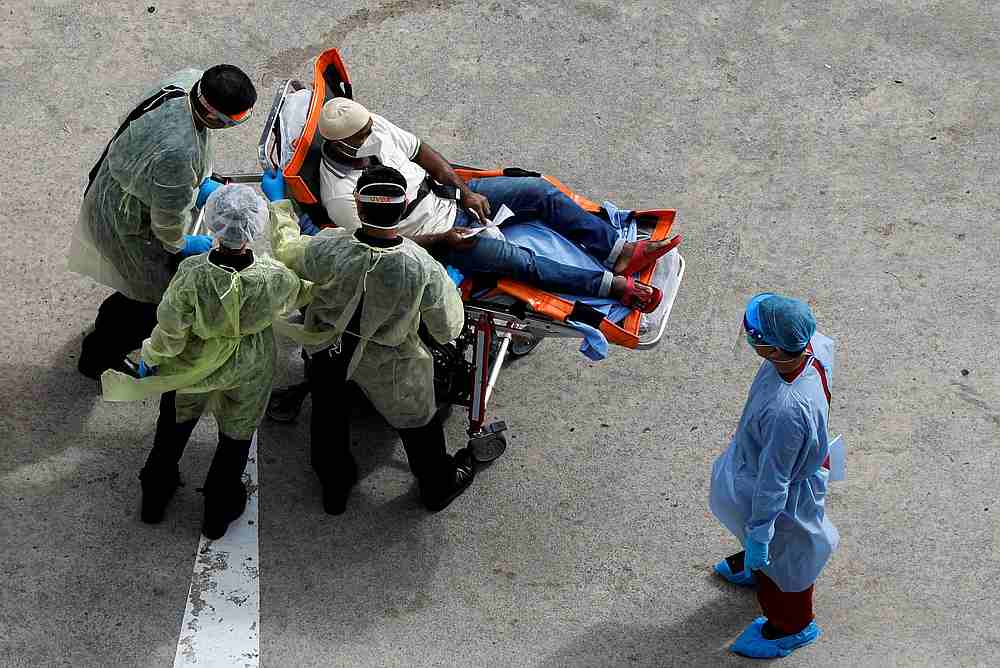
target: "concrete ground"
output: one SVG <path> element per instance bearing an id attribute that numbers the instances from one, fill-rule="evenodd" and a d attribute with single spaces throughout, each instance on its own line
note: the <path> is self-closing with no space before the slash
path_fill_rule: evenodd
<path id="1" fill-rule="evenodd" d="M 737 546 L 706 508 L 710 466 L 735 426 L 757 360 L 731 351 L 743 303 L 755 291 L 770 289 L 809 299 L 824 331 L 838 341 L 832 426 L 849 440 L 849 481 L 832 486 L 827 507 L 843 541 L 816 588 L 821 641 L 783 661 L 786 666 L 1000 666 L 996 581 L 1000 565 L 1000 362 L 997 351 L 1000 238 L 998 180 L 1000 10 L 994 2 L 704 2 L 474 2 L 455 0 L 167 3 L 41 1 L 0 4 L 0 115 L 9 163 L 0 177 L 3 207 L 0 283 L 5 329 L 0 352 L 0 665 L 170 665 L 174 653 L 198 536 L 200 483 L 215 442 L 211 419 L 200 425 L 182 468 L 187 481 L 160 526 L 139 523 L 137 473 L 152 438 L 156 404 L 105 404 L 75 368 L 80 341 L 108 290 L 66 270 L 64 259 L 87 175 L 129 101 L 156 78 L 189 65 L 240 64 L 258 81 L 263 104 L 249 126 L 220 133 L 219 171 L 254 168 L 255 141 L 278 77 L 310 77 L 310 59 L 328 46 L 342 49 L 359 99 L 409 128 L 457 162 L 526 166 L 558 176 L 582 193 L 635 207 L 674 206 L 688 267 L 665 341 L 651 352 L 616 350 L 602 363 L 589 363 L 570 342 L 550 341 L 502 374 L 494 409 L 511 427 L 511 448 L 446 513 L 422 512 L 399 444 L 384 424 L 368 419 L 354 432 L 364 477 L 342 518 L 324 516 L 306 454 L 307 424 L 261 427 L 261 655 L 267 666 L 744 666 L 724 648 L 756 613 L 754 599 L 712 577 L 709 566 Z M 448 423 L 453 448 L 464 440 L 460 419 Z"/>

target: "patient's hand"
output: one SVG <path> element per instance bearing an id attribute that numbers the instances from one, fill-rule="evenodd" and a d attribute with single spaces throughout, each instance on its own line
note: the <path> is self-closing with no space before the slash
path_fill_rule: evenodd
<path id="1" fill-rule="evenodd" d="M 465 250 L 470 248 L 475 245 L 477 241 L 474 235 L 469 234 L 473 232 L 473 228 L 458 227 L 454 227 L 441 235 L 441 240 L 450 247 L 456 250 Z"/>
<path id="2" fill-rule="evenodd" d="M 461 196 L 460 204 L 478 218 L 481 224 L 485 224 L 489 218 L 491 213 L 490 205 L 488 199 L 484 196 L 469 190 L 465 190 Z"/>

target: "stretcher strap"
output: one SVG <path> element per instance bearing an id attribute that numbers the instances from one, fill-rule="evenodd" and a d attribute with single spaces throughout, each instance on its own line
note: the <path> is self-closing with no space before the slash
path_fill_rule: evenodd
<path id="1" fill-rule="evenodd" d="M 156 109 L 168 100 L 187 95 L 186 91 L 180 87 L 171 85 L 163 88 L 150 97 L 144 100 L 134 109 L 130 112 L 107 145 L 96 163 L 89 173 L 89 180 L 84 194 L 86 195 L 93 183 L 103 162 L 106 158 L 111 146 L 133 122 L 145 114 Z"/>

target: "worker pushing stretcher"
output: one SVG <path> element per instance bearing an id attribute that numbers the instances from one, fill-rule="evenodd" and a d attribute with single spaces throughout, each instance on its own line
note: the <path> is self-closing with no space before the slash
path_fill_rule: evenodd
<path id="1" fill-rule="evenodd" d="M 299 215 L 303 234 L 331 225 L 355 230 L 359 224 L 354 192 L 362 168 L 379 164 L 395 167 L 407 180 L 407 205 L 399 230 L 459 275 L 466 308 L 466 328 L 454 343 L 443 345 L 428 341 L 438 369 L 439 402 L 468 406 L 470 443 L 479 461 L 498 457 L 505 446 L 502 423 L 486 424 L 486 407 L 506 355 L 527 352 L 543 338 L 553 336 L 582 338 L 581 350 L 596 360 L 606 355 L 608 343 L 635 349 L 653 348 L 661 338 L 683 274 L 683 261 L 676 248 L 681 238 L 668 238 L 675 216 L 674 210 L 626 211 L 607 203 L 599 205 L 572 192 L 556 179 L 517 168 L 483 170 L 449 164 L 426 143 L 351 99 L 354 90 L 338 52 L 332 48 L 317 58 L 312 89 L 290 80 L 281 83 L 261 138 L 259 152 L 265 183 L 280 170 Z M 284 420 L 294 419 L 309 388 L 305 384 L 277 393 L 268 414 Z M 505 205 L 515 216 L 502 226 L 502 239 L 492 234 L 468 235 Z M 231 175 L 234 179 L 255 180 L 259 175 Z"/>

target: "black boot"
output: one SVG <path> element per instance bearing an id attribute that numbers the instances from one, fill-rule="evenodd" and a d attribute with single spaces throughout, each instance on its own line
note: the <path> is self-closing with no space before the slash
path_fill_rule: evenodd
<path id="1" fill-rule="evenodd" d="M 251 444 L 251 440 L 236 440 L 220 434 L 219 444 L 208 473 L 204 489 L 205 499 L 202 532 L 205 537 L 214 540 L 222 537 L 226 532 L 230 523 L 239 518 L 245 510 L 248 495 L 242 479 Z"/>
<path id="2" fill-rule="evenodd" d="M 470 486 L 475 476 L 475 465 L 473 456 L 469 448 L 462 448 L 453 455 L 453 463 L 445 475 L 420 480 L 421 496 L 425 507 L 433 513 L 444 509 Z"/>
<path id="3" fill-rule="evenodd" d="M 214 540 L 224 536 L 230 523 L 239 518 L 245 510 L 248 495 L 246 488 L 240 480 L 237 484 L 230 484 L 223 488 L 206 488 L 202 532 L 205 537 Z"/>
<path id="4" fill-rule="evenodd" d="M 169 392 L 161 396 L 160 409 L 153 446 L 140 473 L 142 493 L 141 518 L 143 522 L 153 524 L 162 521 L 166 505 L 181 484 L 178 467 L 178 463 L 197 423 L 198 418 L 182 423 L 176 423 L 175 392 Z"/>
<path id="5" fill-rule="evenodd" d="M 358 479 L 356 463 L 352 455 L 348 454 L 347 458 L 338 463 L 337 468 L 333 471 L 320 472 L 317 468 L 323 490 L 323 506 L 326 513 L 332 515 L 339 515 L 345 513 L 347 500 L 353 487 Z"/>
<path id="6" fill-rule="evenodd" d="M 141 519 L 144 523 L 155 524 L 162 521 L 166 506 L 176 490 L 181 484 L 178 470 L 175 464 L 172 470 L 157 470 L 144 467 L 139 474 L 142 492 Z"/>

